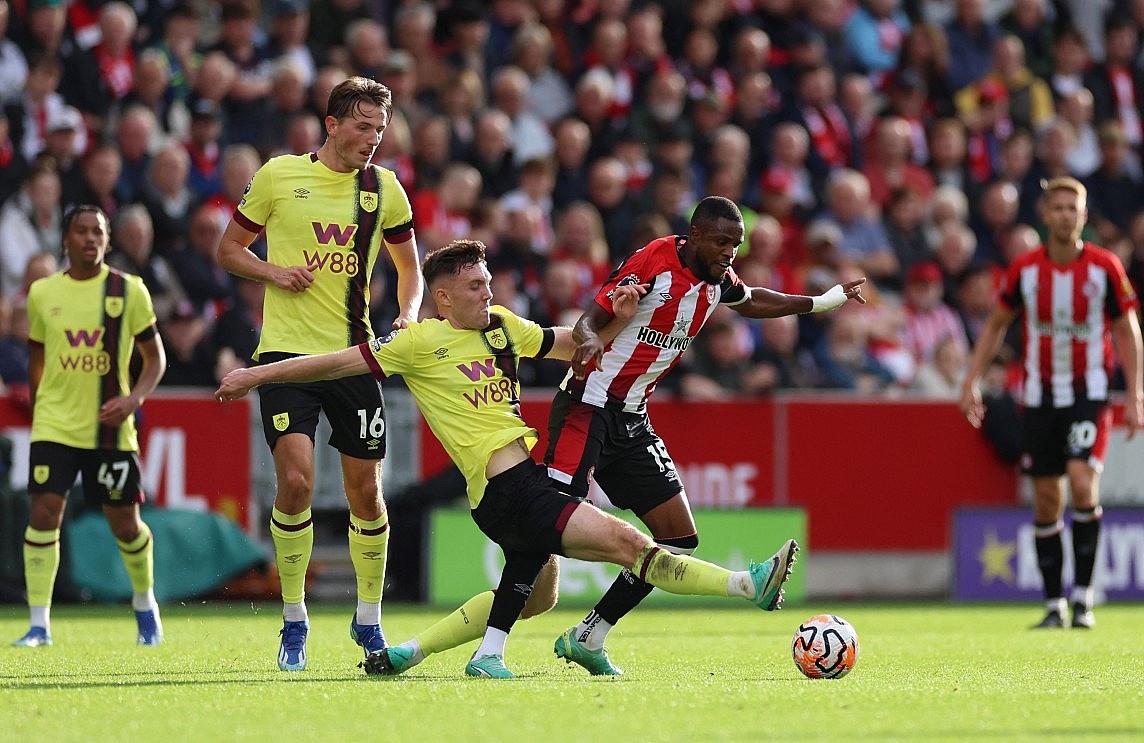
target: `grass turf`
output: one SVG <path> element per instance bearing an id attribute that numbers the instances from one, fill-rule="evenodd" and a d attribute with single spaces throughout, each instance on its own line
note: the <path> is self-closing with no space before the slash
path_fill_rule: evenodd
<path id="1" fill-rule="evenodd" d="M 594 678 L 552 656 L 553 639 L 582 615 L 580 610 L 560 609 L 516 625 L 508 646 L 507 664 L 519 677 L 510 681 L 471 679 L 462 674 L 473 645 L 436 655 L 399 678 L 366 677 L 355 666 L 361 653 L 347 635 L 352 606 L 312 606 L 308 671 L 279 673 L 275 663 L 280 618 L 278 605 L 208 604 L 163 607 L 166 643 L 158 648 L 134 647 L 134 621 L 128 607 L 57 607 L 53 613 L 53 648 L 0 648 L 0 741 L 343 741 L 589 741 L 912 740 L 1043 740 L 1046 736 L 1107 741 L 1144 739 L 1144 655 L 1140 646 L 1141 606 L 1099 606 L 1095 630 L 1028 630 L 1041 615 L 1037 606 L 887 605 L 812 602 L 769 614 L 741 606 L 680 610 L 645 608 L 627 617 L 608 640 L 613 661 L 627 672 L 618 678 Z M 840 680 L 803 679 L 790 658 L 790 640 L 800 620 L 823 611 L 838 614 L 857 627 L 862 651 L 856 669 Z M 388 604 L 383 621 L 390 641 L 402 641 L 442 615 L 438 609 Z M 0 641 L 9 642 L 27 629 L 24 607 L 0 606 Z"/>

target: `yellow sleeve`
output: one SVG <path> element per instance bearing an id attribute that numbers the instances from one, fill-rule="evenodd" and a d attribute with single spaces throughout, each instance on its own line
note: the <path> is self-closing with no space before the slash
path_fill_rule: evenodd
<path id="1" fill-rule="evenodd" d="M 125 320 L 131 336 L 136 336 L 156 322 L 156 318 L 153 306 L 152 297 L 140 278 L 128 276 L 128 316 Z"/>
<path id="2" fill-rule="evenodd" d="M 368 342 L 368 346 L 376 362 L 386 377 L 404 375 L 414 368 L 414 363 L 416 344 L 415 337 L 417 325 L 413 325 L 406 329 L 394 331 L 387 336 L 376 337 Z"/>
<path id="3" fill-rule="evenodd" d="M 251 223 L 260 227 L 265 227 L 272 211 L 275 191 L 274 186 L 274 168 L 277 157 L 260 166 L 247 186 L 236 210 Z"/>
<path id="4" fill-rule="evenodd" d="M 540 350 L 543 340 L 543 328 L 533 321 L 521 318 L 502 306 L 494 306 L 490 310 L 503 318 L 510 336 L 514 341 L 518 356 L 531 358 L 535 357 Z"/>
<path id="5" fill-rule="evenodd" d="M 384 196 L 382 206 L 383 212 L 380 223 L 383 230 L 387 230 L 407 225 L 411 226 L 413 218 L 411 204 L 406 192 L 393 171 L 381 167 L 379 180 Z"/>
<path id="6" fill-rule="evenodd" d="M 42 344 L 45 342 L 45 331 L 43 317 L 38 308 L 40 291 L 39 293 L 36 281 L 32 284 L 29 290 L 27 299 L 26 310 L 30 325 L 29 328 L 29 339 Z"/>

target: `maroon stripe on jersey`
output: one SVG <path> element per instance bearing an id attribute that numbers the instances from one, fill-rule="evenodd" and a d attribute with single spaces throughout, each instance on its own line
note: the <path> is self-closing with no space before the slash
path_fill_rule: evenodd
<path id="1" fill-rule="evenodd" d="M 372 239 L 378 225 L 381 208 L 381 197 L 377 167 L 368 165 L 358 173 L 357 188 L 356 222 L 358 226 L 353 239 L 353 249 L 357 262 L 357 273 L 349 277 L 347 284 L 346 307 L 346 317 L 348 328 L 348 345 L 355 345 L 369 340 L 371 333 L 368 322 L 366 300 L 369 278 L 367 270 Z M 374 207 L 371 211 L 362 206 L 363 197 L 367 193 L 373 193 Z"/>
<path id="2" fill-rule="evenodd" d="M 380 366 L 370 350 L 368 343 L 362 343 L 357 346 L 372 374 L 377 380 L 382 381 L 388 377 Z"/>
<path id="3" fill-rule="evenodd" d="M 548 466 L 574 479 L 581 465 L 592 420 L 594 407 L 584 404 L 571 404 L 563 420 L 551 454 L 551 461 L 547 462 Z"/>
<path id="4" fill-rule="evenodd" d="M 123 274 L 111 268 L 105 282 L 103 324 L 104 328 L 103 343 L 103 352 L 108 356 L 108 368 L 101 380 L 101 406 L 121 394 L 119 354 L 121 342 L 123 316 L 126 312 L 125 291 L 126 280 Z M 120 426 L 113 426 L 99 424 L 97 434 L 97 448 L 114 450 L 118 448 Z M 108 312 L 109 299 L 116 298 L 122 300 L 116 313 Z"/>

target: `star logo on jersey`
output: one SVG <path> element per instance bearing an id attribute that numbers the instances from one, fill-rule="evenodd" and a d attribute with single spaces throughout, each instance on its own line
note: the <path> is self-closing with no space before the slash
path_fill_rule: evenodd
<path id="1" fill-rule="evenodd" d="M 690 325 L 690 320 L 686 318 L 676 319 L 672 333 L 674 335 L 686 335 Z"/>
<path id="2" fill-rule="evenodd" d="M 290 417 L 289 413 L 280 413 L 273 416 L 272 420 L 274 427 L 277 431 L 284 431 L 290 426 Z"/>
<path id="3" fill-rule="evenodd" d="M 122 315 L 124 307 L 124 298 L 120 297 L 106 297 L 104 302 L 105 306 L 105 313 L 112 318 L 117 318 Z"/>
<path id="4" fill-rule="evenodd" d="M 50 476 L 50 466 L 46 465 L 36 465 L 33 469 L 33 480 L 38 484 L 45 484 Z"/>
<path id="5" fill-rule="evenodd" d="M 307 189 L 299 187 L 301 188 L 294 189 L 295 199 L 307 199 L 310 192 Z"/>
<path id="6" fill-rule="evenodd" d="M 485 338 L 490 347 L 496 350 L 502 350 L 507 347 L 507 338 L 504 333 L 503 329 L 498 328 L 485 333 Z"/>
<path id="7" fill-rule="evenodd" d="M 359 193 L 359 202 L 363 210 L 373 213 L 377 207 L 377 193 L 364 191 Z"/>

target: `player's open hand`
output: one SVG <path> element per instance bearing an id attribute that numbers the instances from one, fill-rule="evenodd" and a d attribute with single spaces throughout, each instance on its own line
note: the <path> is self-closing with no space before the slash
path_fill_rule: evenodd
<path id="1" fill-rule="evenodd" d="M 1127 439 L 1131 441 L 1144 424 L 1144 401 L 1130 397 L 1125 401 L 1124 412 L 1124 423 L 1127 430 Z"/>
<path id="2" fill-rule="evenodd" d="M 288 291 L 299 293 L 304 291 L 314 282 L 314 274 L 304 266 L 292 266 L 283 268 L 274 276 L 273 283 L 279 288 Z"/>
<path id="3" fill-rule="evenodd" d="M 227 373 L 222 379 L 214 394 L 215 398 L 219 401 L 239 399 L 247 394 L 254 387 L 258 385 L 254 374 L 250 368 L 240 368 Z"/>
<path id="4" fill-rule="evenodd" d="M 587 375 L 590 364 L 594 362 L 599 366 L 603 355 L 604 344 L 596 334 L 582 342 L 575 350 L 571 360 L 571 369 L 575 380 L 583 380 Z"/>

